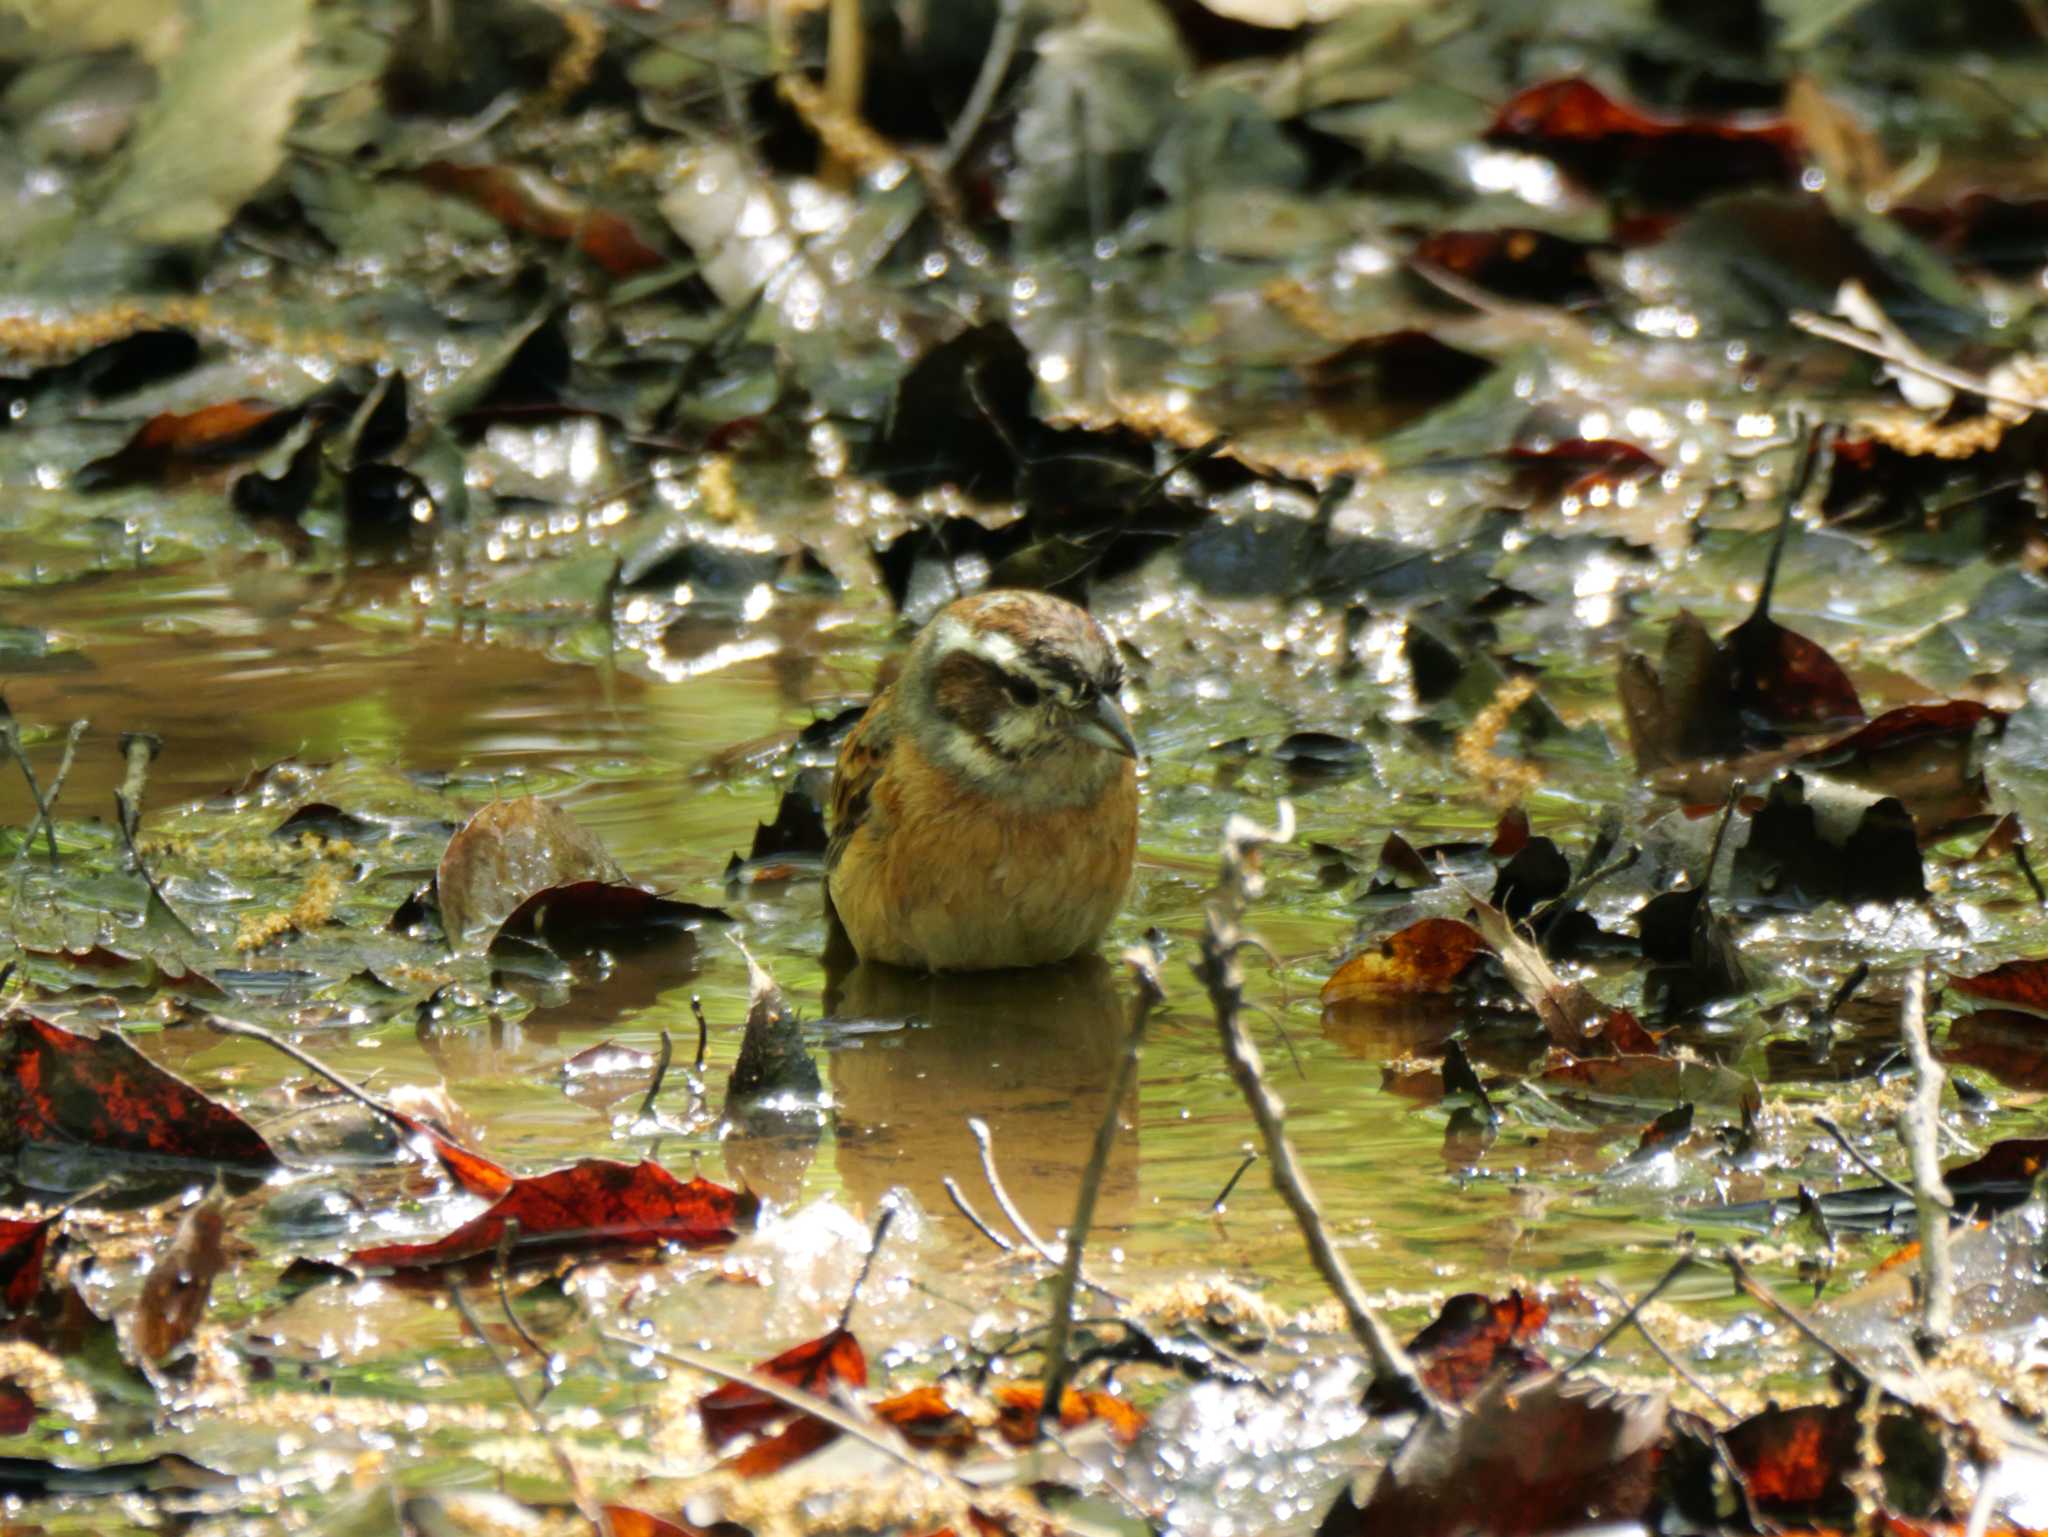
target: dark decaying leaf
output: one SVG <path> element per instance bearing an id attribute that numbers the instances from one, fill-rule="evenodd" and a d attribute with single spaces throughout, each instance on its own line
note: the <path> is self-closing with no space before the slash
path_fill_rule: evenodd
<path id="1" fill-rule="evenodd" d="M 354 1252 L 350 1262 L 364 1267 L 401 1269 L 438 1266 L 494 1252 L 511 1224 L 518 1224 L 514 1251 L 637 1248 L 666 1244 L 701 1246 L 730 1241 L 753 1214 L 753 1199 L 698 1177 L 684 1183 L 650 1160 L 636 1165 L 591 1158 L 543 1175 L 520 1178 L 486 1211 L 440 1240 L 425 1243 L 382 1245 Z"/>
<path id="2" fill-rule="evenodd" d="M 2031 1091 L 2048 1090 L 2048 1017 L 2016 1009 L 1986 1009 L 1964 1014 L 1951 1021 L 1939 1053 L 1944 1063 L 1979 1068 L 2010 1087 Z"/>
<path id="3" fill-rule="evenodd" d="M 83 1145 L 105 1153 L 150 1156 L 189 1162 L 267 1168 L 276 1162 L 269 1145 L 239 1114 L 212 1100 L 148 1059 L 121 1035 L 111 1031 L 97 1037 L 80 1036 L 26 1015 L 6 1020 L 0 1044 L 0 1095 L 5 1133 L 12 1147 L 45 1143 Z"/>
<path id="4" fill-rule="evenodd" d="M 828 1396 L 834 1384 L 864 1388 L 869 1377 L 865 1354 L 854 1335 L 841 1327 L 792 1348 L 754 1367 L 758 1373 L 785 1385 L 822 1398 Z M 699 1398 L 697 1408 L 706 1439 L 713 1449 L 719 1449 L 742 1434 L 757 1432 L 797 1417 L 800 1412 L 744 1383 L 726 1383 Z"/>
<path id="5" fill-rule="evenodd" d="M 1547 1362 L 1532 1346 L 1548 1318 L 1548 1305 L 1516 1290 L 1496 1300 L 1474 1292 L 1449 1297 L 1436 1318 L 1410 1341 L 1407 1350 L 1421 1372 L 1425 1384 L 1440 1402 L 1462 1404 L 1498 1373 L 1511 1382 L 1547 1370 Z"/>
<path id="6" fill-rule="evenodd" d="M 1513 473 L 1515 491 L 1524 497 L 1543 500 L 1574 498 L 1583 502 L 1603 488 L 1609 490 L 1656 475 L 1663 467 L 1656 458 L 1635 445 L 1621 440 L 1569 438 L 1538 443 L 1516 444 L 1504 456 Z"/>
<path id="7" fill-rule="evenodd" d="M 1985 813 L 1990 801 L 1982 760 L 1983 750 L 2003 732 L 2007 713 L 1970 699 L 1896 707 L 1799 757 L 1798 765 L 1877 795 L 1894 797 L 1907 809 L 1923 843 L 1936 839 L 1959 824 Z"/>
<path id="8" fill-rule="evenodd" d="M 561 949 L 582 949 L 601 943 L 616 947 L 656 942 L 695 928 L 708 921 L 727 922 L 731 916 L 722 909 L 668 898 L 637 886 L 601 881 L 574 881 L 548 888 L 529 897 L 505 921 L 498 934 L 536 938 Z"/>
<path id="9" fill-rule="evenodd" d="M 144 1280 L 133 1314 L 130 1339 L 136 1353 L 145 1361 L 160 1362 L 193 1336 L 203 1318 L 214 1281 L 225 1265 L 224 1201 L 217 1190 L 185 1212 L 167 1246 L 160 1252 Z"/>
<path id="10" fill-rule="evenodd" d="M 1807 907 L 1832 899 L 1850 903 L 1911 901 L 1925 898 L 1926 886 L 1917 830 L 1909 813 L 1895 797 L 1861 798 L 1844 804 L 1841 796 L 1810 796 L 1803 778 L 1787 773 L 1772 784 L 1763 805 L 1750 819 L 1749 835 L 1734 857 L 1737 890 L 1786 906 Z"/>
<path id="11" fill-rule="evenodd" d="M 296 520 L 308 509 L 319 486 L 324 450 L 319 437 L 310 435 L 294 452 L 283 472 L 273 478 L 253 469 L 237 477 L 230 488 L 230 501 L 237 511 L 248 517 Z"/>
<path id="12" fill-rule="evenodd" d="M 72 485 L 82 491 L 107 490 L 137 484 L 165 485 L 263 454 L 280 443 L 300 419 L 301 412 L 255 399 L 226 402 L 185 414 L 163 413 L 151 418 L 116 453 L 87 463 L 74 474 Z"/>
<path id="13" fill-rule="evenodd" d="M 1538 229 L 1512 226 L 1494 229 L 1441 231 L 1418 242 L 1409 257 L 1417 268 L 1441 270 L 1484 289 L 1520 301 L 1566 306 L 1590 303 L 1602 295 L 1588 259 L 1595 246 Z"/>
<path id="14" fill-rule="evenodd" d="M 0 1435 L 15 1436 L 28 1433 L 41 1411 L 32 1396 L 19 1383 L 9 1380 L 0 1382 Z"/>
<path id="15" fill-rule="evenodd" d="M 973 1423 L 951 1405 L 939 1389 L 930 1385 L 921 1385 L 874 1404 L 872 1408 L 876 1417 L 891 1425 L 917 1448 L 957 1454 L 965 1452 L 975 1445 L 977 1437 Z"/>
<path id="16" fill-rule="evenodd" d="M 49 1238 L 59 1216 L 35 1220 L 10 1218 L 0 1219 L 0 1297 L 9 1315 L 20 1316 L 32 1308 L 41 1289 Z"/>
<path id="17" fill-rule="evenodd" d="M 735 853 L 723 874 L 728 883 L 739 881 L 758 882 L 772 878 L 776 872 L 793 873 L 807 863 L 822 858 L 828 843 L 824 807 L 830 791 L 831 771 L 822 767 L 801 770 L 780 797 L 773 821 L 759 824 L 745 860 Z"/>
<path id="18" fill-rule="evenodd" d="M 1767 1409 L 1722 1432 L 1721 1440 L 1759 1518 L 1775 1523 L 1795 1521 L 1849 1521 L 1859 1505 L 1850 1478 L 1862 1468 L 1864 1427 L 1860 1405 L 1854 1401 Z M 1890 1411 L 1877 1418 L 1874 1453 L 1884 1481 L 1884 1509 L 1911 1518 L 1931 1514 L 1939 1504 L 1945 1456 L 1938 1437 L 1914 1414 Z"/>
<path id="19" fill-rule="evenodd" d="M 1616 100 L 1585 79 L 1573 77 L 1536 84 L 1518 93 L 1500 108 L 1486 135 L 1490 141 L 1543 154 L 1589 185 L 1666 207 L 1687 203 L 1713 191 L 1746 184 L 1790 182 L 1799 173 L 1802 148 L 1797 130 L 1781 118 L 1729 119 L 1654 115 Z"/>
<path id="20" fill-rule="evenodd" d="M 1427 918 L 1416 922 L 1346 960 L 1323 986 L 1320 1000 L 1324 1007 L 1450 994 L 1487 947 L 1478 931 L 1461 921 L 1444 918 Z"/>
<path id="21" fill-rule="evenodd" d="M 730 1122 L 744 1123 L 764 1106 L 777 1113 L 816 1103 L 822 1091 L 822 1078 L 804 1043 L 797 1015 L 771 975 L 748 954 L 750 1002 L 741 1045 L 727 1083 L 725 1114 Z"/>
<path id="22" fill-rule="evenodd" d="M 1317 1527 L 1318 1537 L 1461 1537 L 1482 1532 L 1501 1537 L 1527 1537 L 1605 1523 L 1635 1523 L 1651 1506 L 1660 1451 L 1668 1435 L 1668 1412 L 1661 1396 L 1622 1393 L 1583 1379 L 1552 1375 L 1516 1381 L 1495 1379 L 1457 1418 L 1425 1418 L 1404 1442 L 1362 1506 L 1345 1491 Z"/>
<path id="23" fill-rule="evenodd" d="M 1342 420 L 1380 432 L 1393 430 L 1456 398 L 1492 372 L 1494 365 L 1487 359 L 1455 348 L 1425 331 L 1409 329 L 1360 338 L 1305 364 L 1302 373 L 1311 393 L 1324 408 Z"/>

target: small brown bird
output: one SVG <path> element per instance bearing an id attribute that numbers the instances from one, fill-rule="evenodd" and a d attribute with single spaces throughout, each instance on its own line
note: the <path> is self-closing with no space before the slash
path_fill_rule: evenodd
<path id="1" fill-rule="evenodd" d="M 1015 967 L 1059 962 L 1095 946 L 1123 903 L 1132 868 L 1137 828 L 1136 744 L 1117 697 L 1123 674 L 1112 639 L 1083 609 L 1041 592 L 998 590 L 959 599 L 935 616 L 915 640 L 897 680 L 878 694 L 840 751 L 832 790 L 827 899 L 861 959 L 935 971 Z"/>

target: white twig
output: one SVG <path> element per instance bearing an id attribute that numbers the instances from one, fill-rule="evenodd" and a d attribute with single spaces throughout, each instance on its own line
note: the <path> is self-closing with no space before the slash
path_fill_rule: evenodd
<path id="1" fill-rule="evenodd" d="M 1231 816 L 1225 830 L 1220 888 L 1208 906 L 1197 974 L 1209 992 L 1226 1061 L 1262 1135 L 1273 1184 L 1298 1222 L 1314 1265 L 1341 1305 L 1350 1331 L 1365 1353 L 1380 1391 L 1439 1415 L 1443 1414 L 1406 1352 L 1366 1302 L 1355 1279 L 1330 1238 L 1312 1190 L 1284 1133 L 1284 1105 L 1266 1083 L 1258 1050 L 1243 1029 L 1240 1017 L 1243 981 L 1237 955 L 1248 942 L 1237 922 L 1245 904 L 1264 889 L 1257 858 L 1261 846 L 1290 839 L 1293 831 L 1292 807 L 1282 800 L 1276 828 L 1266 829 L 1241 816 Z"/>
<path id="2" fill-rule="evenodd" d="M 1921 1325 L 1918 1342 L 1923 1355 L 1931 1355 L 1952 1334 L 1955 1279 L 1949 1241 L 1949 1221 L 1954 1203 L 1941 1174 L 1938 1134 L 1941 1096 L 1946 1074 L 1931 1052 L 1926 1026 L 1927 985 L 1925 963 L 1918 963 L 1909 972 L 1901 1019 L 1902 1039 L 1915 1073 L 1914 1092 L 1898 1119 L 1899 1132 L 1909 1158 L 1919 1228 L 1921 1289 Z"/>
<path id="3" fill-rule="evenodd" d="M 2033 414 L 2048 411 L 2048 402 L 2000 390 L 1986 379 L 1929 359 L 1904 356 L 1881 340 L 1847 323 L 1807 311 L 1794 311 L 1789 318 L 1795 327 L 1822 338 L 1878 358 L 1900 371 L 1911 372 L 1991 401 Z"/>

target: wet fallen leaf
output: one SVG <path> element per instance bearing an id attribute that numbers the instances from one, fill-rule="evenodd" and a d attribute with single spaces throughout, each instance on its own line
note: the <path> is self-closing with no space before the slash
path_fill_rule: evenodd
<path id="1" fill-rule="evenodd" d="M 1424 1419 L 1401 1446 L 1361 1506 L 1347 1489 L 1318 1526 L 1318 1537 L 1370 1537 L 1397 1532 L 1406 1537 L 1462 1537 L 1478 1531 L 1508 1537 L 1567 1531 L 1590 1524 L 1637 1522 L 1650 1506 L 1661 1447 L 1669 1434 L 1667 1408 L 1661 1395 L 1630 1394 L 1553 1374 L 1519 1381 L 1495 1380 L 1456 1417 Z"/>
<path id="2" fill-rule="evenodd" d="M 508 1228 L 517 1223 L 513 1252 L 523 1254 L 538 1250 L 639 1248 L 667 1244 L 702 1246 L 730 1241 L 753 1215 L 754 1199 L 700 1178 L 684 1183 L 650 1160 L 636 1165 L 592 1158 L 542 1175 L 520 1178 L 487 1210 L 436 1242 L 377 1246 L 353 1252 L 350 1262 L 361 1267 L 402 1269 L 438 1266 L 496 1251 Z"/>
<path id="3" fill-rule="evenodd" d="M 1783 119 L 1658 116 L 1615 100 L 1583 78 L 1571 77 L 1530 86 L 1502 105 L 1486 135 L 1490 141 L 1529 150 L 1553 159 L 1580 180 L 1603 190 L 1626 192 L 1651 203 L 1667 206 L 1689 202 L 1713 191 L 1744 184 L 1788 182 L 1798 175 L 1802 147 L 1796 130 Z"/>
<path id="4" fill-rule="evenodd" d="M 874 1404 L 872 1408 L 875 1415 L 898 1430 L 911 1444 L 920 1448 L 954 1454 L 964 1453 L 975 1445 L 977 1438 L 974 1424 L 950 1404 L 939 1389 L 930 1385 L 922 1385 Z"/>
<path id="5" fill-rule="evenodd" d="M 276 1162 L 269 1145 L 239 1114 L 212 1100 L 143 1056 L 126 1038 L 111 1030 L 95 1038 L 77 1035 L 29 1016 L 17 1015 L 6 1021 L 0 1043 L 0 1081 L 8 1085 L 4 1099 L 5 1131 L 13 1144 L 81 1144 L 103 1153 L 151 1156 L 190 1162 L 268 1168 Z"/>
<path id="6" fill-rule="evenodd" d="M 1497 1374 L 1512 1382 L 1548 1369 L 1544 1358 L 1531 1347 L 1549 1317 L 1546 1303 L 1516 1291 L 1496 1300 L 1477 1293 L 1460 1294 L 1447 1299 L 1437 1317 L 1409 1342 L 1408 1350 L 1422 1374 L 1425 1385 L 1441 1402 L 1462 1404 Z"/>
<path id="7" fill-rule="evenodd" d="M 482 949 L 510 917 L 536 896 L 554 888 L 585 882 L 622 886 L 630 884 L 597 838 L 557 806 L 529 796 L 493 802 L 478 810 L 452 838 L 436 871 L 436 890 L 443 921 L 451 945 L 458 950 Z"/>
<path id="8" fill-rule="evenodd" d="M 1062 1429 L 1072 1430 L 1091 1421 L 1102 1421 L 1116 1441 L 1127 1446 L 1136 1440 L 1148 1422 L 1146 1416 L 1124 1399 L 1100 1390 L 1069 1388 L 1062 1394 L 1059 1418 Z M 1041 1384 L 1021 1383 L 1001 1386 L 995 1393 L 998 1415 L 995 1429 L 1004 1439 L 1017 1446 L 1031 1446 L 1038 1441 L 1038 1427 L 1044 1392 Z"/>
<path id="9" fill-rule="evenodd" d="M 203 1318 L 214 1282 L 226 1263 L 226 1251 L 223 1243 L 225 1202 L 218 1190 L 185 1212 L 170 1241 L 155 1260 L 144 1281 L 135 1307 L 129 1336 L 137 1354 L 145 1361 L 161 1362 L 192 1336 Z"/>
<path id="10" fill-rule="evenodd" d="M 1382 940 L 1377 948 L 1360 952 L 1344 962 L 1323 986 L 1320 1000 L 1325 1007 L 1444 994 L 1454 991 L 1460 978 L 1487 947 L 1479 932 L 1460 920 L 1427 917 Z"/>
<path id="11" fill-rule="evenodd" d="M 1581 305 L 1598 299 L 1602 292 L 1588 261 L 1593 245 L 1534 228 L 1508 227 L 1495 229 L 1442 231 L 1421 240 L 1409 255 L 1415 266 L 1445 271 L 1479 287 L 1512 299 L 1561 306 Z"/>
<path id="12" fill-rule="evenodd" d="M 846 1329 L 835 1329 L 756 1365 L 755 1371 L 786 1385 L 824 1398 L 835 1383 L 856 1388 L 866 1386 L 868 1371 L 865 1355 L 856 1338 Z M 794 1417 L 800 1412 L 744 1383 L 725 1383 L 698 1399 L 697 1408 L 707 1441 L 716 1450 L 738 1436 Z"/>
<path id="13" fill-rule="evenodd" d="M 1977 1010 L 1954 1018 L 1947 1029 L 1939 1054 L 1945 1063 L 1977 1067 L 2011 1087 L 2033 1091 L 2048 1090 L 2048 1017 L 2015 1009 Z"/>
<path id="14" fill-rule="evenodd" d="M 229 401 L 185 414 L 164 413 L 151 418 L 116 453 L 84 464 L 73 477 L 74 488 L 95 492 L 138 484 L 166 485 L 263 454 L 282 441 L 300 419 L 300 412 L 259 400 Z"/>
<path id="15" fill-rule="evenodd" d="M 49 1237 L 59 1217 L 53 1216 L 37 1220 L 9 1218 L 0 1219 L 0 1296 L 10 1314 L 20 1316 L 32 1308 L 41 1289 Z"/>
<path id="16" fill-rule="evenodd" d="M 2048 1017 L 2048 959 L 2018 959 L 2006 962 L 1988 971 L 1968 976 L 1950 975 L 1947 985 L 1959 994 Z"/>
<path id="17" fill-rule="evenodd" d="M 656 1516 L 635 1508 L 618 1505 L 605 1505 L 603 1512 L 610 1537 L 710 1537 L 705 1529 L 678 1520 Z"/>

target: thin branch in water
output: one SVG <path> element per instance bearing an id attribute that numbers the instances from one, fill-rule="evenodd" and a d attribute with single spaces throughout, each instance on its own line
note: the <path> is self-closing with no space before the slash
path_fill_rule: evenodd
<path id="1" fill-rule="evenodd" d="M 1196 974 L 1209 992 L 1225 1060 L 1259 1127 L 1275 1188 L 1293 1213 L 1318 1272 L 1337 1297 L 1352 1334 L 1366 1354 L 1380 1396 L 1443 1415 L 1407 1353 L 1365 1301 L 1351 1272 L 1330 1238 L 1313 1193 L 1284 1133 L 1284 1106 L 1266 1083 L 1258 1052 L 1241 1023 L 1243 979 L 1237 956 L 1245 942 L 1238 920 L 1243 907 L 1263 890 L 1257 853 L 1265 844 L 1289 841 L 1293 832 L 1293 807 L 1283 799 L 1277 828 L 1265 829 L 1240 816 L 1231 816 L 1224 831 L 1221 882 L 1208 907 Z"/>
<path id="2" fill-rule="evenodd" d="M 985 1179 L 1002 1213 L 1028 1245 L 1050 1264 L 1059 1265 L 1063 1260 L 1035 1231 L 1010 1196 L 1002 1182 L 993 1154 L 992 1133 L 986 1122 L 978 1117 L 969 1117 L 966 1123 L 978 1146 Z"/>
<path id="3" fill-rule="evenodd" d="M 23 850 L 34 843 L 38 830 L 44 834 L 51 866 L 56 869 L 59 859 L 55 838 L 54 811 L 75 761 L 78 746 L 84 734 L 89 728 L 89 720 L 79 719 L 74 721 L 68 731 L 65 745 L 46 797 L 38 800 L 36 818 L 23 838 Z M 30 778 L 31 793 L 35 793 L 34 780 Z M 10 742 L 18 756 L 19 746 Z M 26 772 L 27 762 L 24 756 L 22 763 Z M 10 721 L 8 734 L 13 734 Z"/>
<path id="4" fill-rule="evenodd" d="M 1909 972 L 1901 1017 L 1901 1034 L 1914 1071 L 1914 1092 L 1899 1117 L 1899 1132 L 1911 1165 L 1920 1249 L 1921 1319 L 1915 1342 L 1923 1358 L 1931 1358 L 1953 1333 L 1955 1277 L 1949 1242 L 1953 1199 L 1944 1182 L 1940 1162 L 1938 1134 L 1944 1071 L 1933 1055 L 1926 1028 L 1927 984 L 1925 963 L 1921 961 Z"/>
<path id="5" fill-rule="evenodd" d="M 850 1289 L 838 1322 L 838 1330 L 843 1331 L 848 1329 L 854 1311 L 881 1247 L 899 1210 L 893 1202 L 884 1206 L 872 1233 L 871 1240 L 861 1267 Z"/>
<path id="6" fill-rule="evenodd" d="M 6 704 L 4 698 L 0 696 L 0 741 L 19 764 L 37 814 L 36 818 L 23 842 L 24 851 L 33 840 L 36 828 L 40 826 L 46 835 L 49 860 L 53 868 L 57 866 L 59 859 L 50 807 L 55 797 L 54 791 L 46 796 L 23 748 L 18 724 Z M 72 742 L 74 746 L 84 722 L 77 722 L 73 726 Z M 64 766 L 68 768 L 70 751 L 68 747 Z"/>
<path id="7" fill-rule="evenodd" d="M 147 893 L 145 917 L 150 903 L 154 903 L 196 944 L 212 948 L 171 904 L 143 859 L 138 844 L 141 802 L 150 763 L 161 749 L 161 739 L 149 733 L 132 732 L 121 735 L 119 746 L 127 765 L 122 787 L 115 792 L 118 830 L 132 867 L 144 882 Z"/>
<path id="8" fill-rule="evenodd" d="M 1057 1426 L 1068 1375 L 1068 1347 L 1072 1323 L 1072 1305 L 1099 1192 L 1120 1126 L 1123 1103 L 1136 1082 L 1144 1039 L 1152 1009 L 1163 995 L 1153 954 L 1142 948 L 1133 948 L 1124 955 L 1137 987 L 1124 1048 L 1111 1078 L 1107 1100 L 1080 1184 L 1074 1216 L 1066 1237 L 1062 1263 L 1053 1285 L 1050 1324 L 1045 1345 L 1045 1370 L 1039 1415 L 1039 1433 L 1050 1435 L 1050 1426 Z"/>
<path id="9" fill-rule="evenodd" d="M 1871 968 L 1867 961 L 1859 961 L 1843 979 L 1826 1001 L 1821 1010 L 1815 1017 L 1817 1022 L 1831 1022 L 1847 1004 L 1869 976 Z"/>
<path id="10" fill-rule="evenodd" d="M 707 1058 L 709 1027 L 700 995 L 693 993 L 690 1000 L 690 1006 L 698 1028 L 698 1038 L 692 1073 L 701 1076 Z"/>
<path id="11" fill-rule="evenodd" d="M 1812 1122 L 1828 1133 L 1843 1151 L 1861 1168 L 1895 1194 L 1910 1200 L 1916 1199 L 1913 1191 L 1890 1176 L 1853 1145 L 1844 1130 L 1828 1116 L 1815 1115 Z"/>
<path id="12" fill-rule="evenodd" d="M 505 1380 L 535 1434 L 542 1439 L 561 1472 L 578 1512 L 600 1536 L 610 1529 L 599 1504 L 582 1473 L 556 1438 L 548 1432 L 536 1405 L 513 1372 L 510 1363 L 490 1337 L 469 1305 L 458 1279 L 451 1276 L 448 1283 L 448 1293 L 453 1306 L 467 1328 L 476 1336 Z"/>
<path id="13" fill-rule="evenodd" d="M 1258 1160 L 1260 1155 L 1256 1148 L 1247 1151 L 1242 1161 L 1209 1205 L 1209 1210 L 1212 1214 L 1221 1212 L 1228 1198 L 1242 1178 Z"/>
<path id="14" fill-rule="evenodd" d="M 1642 1302 L 1630 1309 L 1633 1325 L 1637 1333 L 1656 1355 L 1691 1388 L 1732 1421 L 1741 1418 L 1738 1412 L 1719 1397 L 1703 1379 L 1680 1360 L 1660 1341 L 1640 1315 L 1644 1307 Z M 1629 1307 L 1627 1296 L 1611 1284 L 1602 1282 L 1602 1289 L 1625 1307 Z"/>
<path id="15" fill-rule="evenodd" d="M 637 1119 L 645 1122 L 653 1117 L 656 1101 L 664 1085 L 673 1058 L 673 1043 L 670 1031 L 664 1026 L 661 1031 L 661 1045 L 651 1082 L 641 1105 Z"/>
<path id="16" fill-rule="evenodd" d="M 1750 1272 L 1732 1245 L 1723 1249 L 1721 1257 L 1738 1289 L 1780 1316 L 1805 1338 L 1829 1355 L 1841 1369 L 1861 1384 L 1873 1381 L 1873 1373 L 1845 1349 L 1830 1339 L 1804 1314 L 1781 1298 L 1767 1285 Z"/>
<path id="17" fill-rule="evenodd" d="M 1637 1326 L 1641 1311 L 1653 1302 L 1696 1262 L 1691 1253 L 1683 1253 L 1656 1283 L 1631 1304 L 1615 1322 L 1560 1371 L 1560 1375 L 1570 1375 L 1582 1369 L 1598 1357 L 1605 1347 L 1629 1328 Z"/>
<path id="18" fill-rule="evenodd" d="M 543 1346 L 518 1317 L 509 1294 L 508 1277 L 510 1256 L 521 1230 L 521 1225 L 515 1217 L 507 1221 L 500 1235 L 494 1256 L 493 1279 L 502 1314 L 515 1334 L 543 1363 L 544 1387 L 535 1399 L 536 1408 L 559 1384 L 554 1354 Z"/>
<path id="19" fill-rule="evenodd" d="M 1003 1252 L 1012 1254 L 1016 1249 L 1015 1243 L 990 1227 L 969 1204 L 958 1184 L 951 1175 L 942 1176 L 942 1185 L 958 1210 L 982 1235 Z"/>

